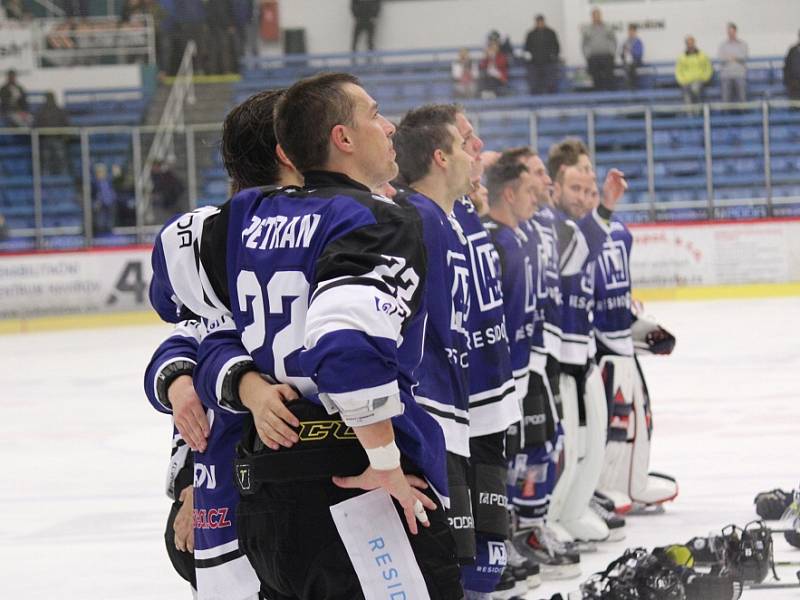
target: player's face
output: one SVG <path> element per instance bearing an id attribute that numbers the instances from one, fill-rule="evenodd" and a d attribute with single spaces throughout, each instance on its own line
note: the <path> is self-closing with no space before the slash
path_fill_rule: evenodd
<path id="1" fill-rule="evenodd" d="M 586 197 L 589 192 L 591 175 L 584 173 L 576 166 L 569 166 L 564 171 L 562 181 L 559 185 L 559 205 L 562 210 L 572 218 L 578 219 L 584 216 L 587 212 L 588 201 Z"/>
<path id="2" fill-rule="evenodd" d="M 526 159 L 525 164 L 534 182 L 536 199 L 539 206 L 546 206 L 550 204 L 551 200 L 553 182 L 552 181 L 543 162 L 539 156 L 533 156 Z"/>
<path id="3" fill-rule="evenodd" d="M 354 155 L 365 177 L 371 180 L 362 182 L 373 188 L 377 187 L 395 178 L 398 172 L 392 140 L 395 130 L 391 122 L 380 114 L 377 104 L 364 89 L 355 84 L 347 83 L 344 88 L 354 101 L 354 126 L 348 129 L 353 139 Z"/>
<path id="4" fill-rule="evenodd" d="M 473 165 L 472 179 L 473 183 L 478 183 L 482 174 L 482 168 L 480 155 L 484 144 L 475 132 L 473 127 L 467 118 L 463 113 L 456 113 L 456 127 L 466 143 L 465 149 L 474 160 Z"/>
<path id="5" fill-rule="evenodd" d="M 596 175 L 593 173 L 586 196 L 587 206 L 586 204 L 585 213 L 590 212 L 599 206 L 600 196 Z"/>
<path id="6" fill-rule="evenodd" d="M 452 146 L 448 155 L 447 169 L 448 185 L 448 189 L 453 200 L 467 194 L 472 190 L 472 176 L 475 160 L 471 154 L 467 151 L 467 142 L 462 136 L 457 128 L 449 124 L 447 128 L 453 138 Z"/>
<path id="7" fill-rule="evenodd" d="M 535 179 L 529 172 L 523 172 L 520 176 L 516 188 L 511 188 L 513 192 L 513 199 L 510 203 L 512 213 L 517 221 L 526 221 L 532 218 L 535 212 L 537 204 Z"/>

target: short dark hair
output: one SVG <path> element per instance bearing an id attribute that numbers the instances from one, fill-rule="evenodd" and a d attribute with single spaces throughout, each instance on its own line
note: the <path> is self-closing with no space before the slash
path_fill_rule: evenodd
<path id="1" fill-rule="evenodd" d="M 448 124 L 455 126 L 458 109 L 454 104 L 428 104 L 408 112 L 401 121 L 393 138 L 399 172 L 402 179 L 412 185 L 424 177 L 429 173 L 434 153 L 438 148 L 450 154 L 454 140 L 452 133 L 447 128 Z"/>
<path id="2" fill-rule="evenodd" d="M 224 166 L 233 183 L 234 192 L 251 187 L 274 184 L 278 181 L 280 164 L 276 152 L 277 140 L 274 128 L 274 113 L 275 107 L 285 90 L 270 90 L 260 92 L 248 98 L 229 112 L 223 124 L 221 150 Z"/>
<path id="3" fill-rule="evenodd" d="M 520 146 L 505 150 L 501 154 L 500 160 L 520 161 L 537 155 L 537 152 L 527 146 Z"/>
<path id="4" fill-rule="evenodd" d="M 634 31 L 638 31 L 638 25 L 635 23 L 629 23 L 628 28 L 634 30 Z"/>
<path id="5" fill-rule="evenodd" d="M 573 166 L 577 164 L 581 154 L 590 155 L 586 146 L 579 138 L 567 138 L 550 147 L 548 155 L 547 166 L 551 178 L 555 181 L 560 173 L 562 166 Z"/>
<path id="6" fill-rule="evenodd" d="M 347 83 L 360 85 L 358 78 L 348 73 L 321 73 L 298 81 L 289 88 L 278 102 L 275 111 L 275 129 L 278 141 L 288 157 L 301 173 L 314 169 L 323 168 L 329 157 L 329 142 L 332 129 L 339 124 L 353 125 L 355 105 L 353 98 L 342 88 Z"/>
<path id="7" fill-rule="evenodd" d="M 486 185 L 488 193 L 489 203 L 491 205 L 498 203 L 501 199 L 503 190 L 510 185 L 516 185 L 520 177 L 523 172 L 528 172 L 527 166 L 519 162 L 519 156 L 512 157 L 504 153 L 496 163 L 487 169 L 486 174 Z"/>
<path id="8" fill-rule="evenodd" d="M 727 25 L 727 27 L 734 29 L 736 31 L 738 31 L 738 28 L 736 24 L 732 22 L 728 22 Z"/>

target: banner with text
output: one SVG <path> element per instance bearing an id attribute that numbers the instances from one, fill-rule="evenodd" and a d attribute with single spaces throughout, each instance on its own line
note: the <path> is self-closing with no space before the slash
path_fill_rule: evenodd
<path id="1" fill-rule="evenodd" d="M 149 308 L 147 292 L 152 273 L 149 247 L 123 250 L 51 253 L 4 257 L 0 255 L 0 318 L 33 317 L 43 315 L 145 310 Z"/>
<path id="2" fill-rule="evenodd" d="M 665 287 L 794 282 L 800 281 L 800 220 L 713 224 L 672 224 L 632 227 L 634 239 L 630 268 L 634 287 Z"/>
<path id="3" fill-rule="evenodd" d="M 13 69 L 19 72 L 29 72 L 33 70 L 35 65 L 33 49 L 33 31 L 30 26 L 9 22 L 1 22 L 0 27 L 0 72 L 5 73 L 8 69 Z"/>

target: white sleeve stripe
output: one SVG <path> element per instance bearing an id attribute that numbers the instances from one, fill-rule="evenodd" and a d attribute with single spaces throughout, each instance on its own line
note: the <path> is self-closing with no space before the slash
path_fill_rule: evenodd
<path id="1" fill-rule="evenodd" d="M 340 393 L 330 393 L 326 394 L 338 405 L 347 404 L 357 401 L 371 400 L 389 396 L 399 394 L 399 387 L 396 380 L 378 386 Z"/>
<path id="2" fill-rule="evenodd" d="M 217 375 L 215 387 L 217 405 L 225 410 L 234 414 L 243 414 L 243 411 L 237 411 L 222 403 L 222 389 L 225 376 L 232 366 L 237 363 L 250 361 L 253 359 L 248 355 L 241 355 L 229 359 L 221 368 Z"/>
<path id="3" fill-rule="evenodd" d="M 221 545 L 206 549 L 194 549 L 194 559 L 205 559 L 217 557 L 239 549 L 238 539 L 236 539 Z"/>
<path id="4" fill-rule="evenodd" d="M 402 312 L 397 305 L 396 299 L 376 288 L 372 287 L 343 284 L 326 290 L 315 296 L 309 308 L 306 319 L 305 346 L 311 349 L 328 333 L 346 330 L 360 331 L 371 337 L 379 337 L 397 341 L 402 325 Z"/>
<path id="5" fill-rule="evenodd" d="M 416 396 L 416 400 L 418 404 L 429 407 L 455 417 L 460 417 L 458 418 L 469 420 L 469 415 L 468 411 L 454 407 L 454 406 L 442 403 L 426 397 L 420 396 Z"/>
<path id="6" fill-rule="evenodd" d="M 514 387 L 513 377 L 496 388 L 469 395 L 469 402 L 471 403 L 501 395 L 507 392 L 509 389 Z"/>
<path id="7" fill-rule="evenodd" d="M 153 382 L 153 388 L 154 396 L 161 406 L 172 412 L 172 407 L 164 405 L 159 397 L 158 390 L 158 381 L 164 369 L 169 365 L 179 361 L 185 361 L 196 365 L 196 361 L 194 359 L 187 357 L 179 356 L 171 359 L 161 364 L 158 370 L 156 371 Z"/>
<path id="8" fill-rule="evenodd" d="M 563 333 L 562 338 L 564 342 L 587 343 L 591 335 L 577 334 L 573 334 Z"/>

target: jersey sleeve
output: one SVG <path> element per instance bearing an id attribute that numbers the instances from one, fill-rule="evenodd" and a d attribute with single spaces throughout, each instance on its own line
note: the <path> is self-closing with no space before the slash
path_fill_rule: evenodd
<path id="1" fill-rule="evenodd" d="M 174 330 L 158 347 L 152 357 L 145 371 L 144 382 L 144 388 L 146 396 L 155 409 L 161 412 L 171 414 L 172 407 L 168 399 L 167 392 L 170 384 L 178 377 L 182 375 L 192 375 L 197 361 L 198 346 L 202 336 L 202 325 L 198 321 L 186 320 L 177 324 Z"/>
<path id="2" fill-rule="evenodd" d="M 322 403 L 332 403 L 349 425 L 365 425 L 390 418 L 403 412 L 398 383 L 398 352 L 405 326 L 421 307 L 426 263 L 420 222 L 410 217 L 360 227 L 328 244 L 317 261 L 305 329 L 305 349 L 299 356 L 302 370 L 316 382 Z"/>
<path id="3" fill-rule="evenodd" d="M 257 370 L 252 358 L 243 345 L 238 331 L 232 318 L 228 316 L 221 316 L 220 318 L 207 323 L 208 334 L 203 338 L 199 347 L 197 367 L 195 371 L 195 388 L 204 406 L 216 412 L 240 414 L 247 412 L 238 395 L 238 385 L 241 378 L 247 372 Z"/>
<path id="4" fill-rule="evenodd" d="M 574 275 L 582 271 L 586 263 L 595 260 L 602 250 L 603 245 L 610 234 L 609 219 L 612 212 L 602 206 L 600 206 L 576 222 L 571 220 L 556 220 L 555 224 L 558 242 L 560 274 L 564 276 Z"/>

